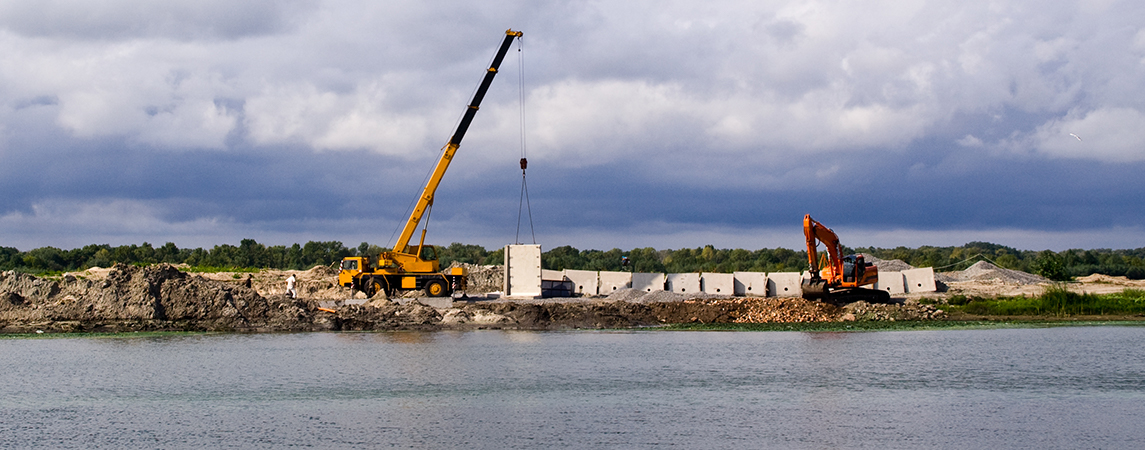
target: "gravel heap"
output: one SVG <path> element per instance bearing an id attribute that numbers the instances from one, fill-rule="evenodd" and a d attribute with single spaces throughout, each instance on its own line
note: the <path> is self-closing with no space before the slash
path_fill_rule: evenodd
<path id="1" fill-rule="evenodd" d="M 1047 283 L 1051 281 L 1040 276 L 1020 271 L 1002 268 L 985 261 L 980 261 L 962 271 L 936 273 L 936 279 L 943 282 L 982 281 L 992 281 L 1025 285 Z"/>
<path id="2" fill-rule="evenodd" d="M 900 272 L 906 270 L 914 269 L 915 267 L 898 259 L 886 260 L 880 259 L 869 254 L 863 254 L 867 262 L 874 263 L 878 268 L 880 272 Z"/>

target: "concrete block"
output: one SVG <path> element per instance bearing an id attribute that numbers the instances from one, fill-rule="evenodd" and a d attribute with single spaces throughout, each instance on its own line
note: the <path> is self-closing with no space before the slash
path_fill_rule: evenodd
<path id="1" fill-rule="evenodd" d="M 632 273 L 626 272 L 621 272 L 601 271 L 598 274 L 600 280 L 598 295 L 608 295 L 615 291 L 620 289 L 631 288 L 632 284 Z"/>
<path id="2" fill-rule="evenodd" d="M 665 291 L 665 283 L 666 279 L 664 274 L 660 273 L 633 273 L 631 285 L 633 289 L 646 292 L 661 291 Z"/>
<path id="3" fill-rule="evenodd" d="M 872 288 L 886 291 L 892 295 L 896 295 L 905 293 L 904 282 L 904 278 L 901 272 L 880 272 L 878 273 L 879 280 Z"/>
<path id="4" fill-rule="evenodd" d="M 755 297 L 766 297 L 767 293 L 768 279 L 766 273 L 760 272 L 734 272 L 734 294 L 737 295 Z"/>
<path id="5" fill-rule="evenodd" d="M 542 269 L 541 274 L 541 279 L 545 281 L 565 281 L 564 275 L 562 271 L 558 271 L 545 269 Z"/>
<path id="6" fill-rule="evenodd" d="M 700 275 L 697 273 L 679 273 L 675 274 L 667 274 L 666 279 L 666 290 L 676 293 L 689 294 L 701 292 L 700 281 Z"/>
<path id="7" fill-rule="evenodd" d="M 933 268 L 929 267 L 905 270 L 901 272 L 904 279 L 905 289 L 906 293 L 936 292 L 937 290 Z"/>
<path id="8" fill-rule="evenodd" d="M 506 245 L 504 253 L 504 269 L 505 273 L 504 292 L 506 297 L 527 298 L 533 298 L 540 297 L 542 293 L 541 284 L 542 277 L 541 260 L 541 245 Z"/>
<path id="9" fill-rule="evenodd" d="M 723 273 L 703 273 L 701 276 L 701 291 L 708 294 L 727 295 L 729 296 L 734 295 L 734 275 Z"/>
<path id="10" fill-rule="evenodd" d="M 773 297 L 801 297 L 802 293 L 801 288 L 802 274 L 798 272 L 776 272 L 767 274 L 768 284 L 768 296 Z"/>
<path id="11" fill-rule="evenodd" d="M 574 293 L 582 295 L 591 296 L 598 295 L 599 275 L 598 271 L 572 270 L 567 269 L 563 271 L 564 277 L 574 283 Z"/>

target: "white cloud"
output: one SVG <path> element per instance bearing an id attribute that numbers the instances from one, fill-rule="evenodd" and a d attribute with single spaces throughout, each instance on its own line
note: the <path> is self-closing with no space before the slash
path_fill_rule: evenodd
<path id="1" fill-rule="evenodd" d="M 1108 162 L 1138 162 L 1145 161 L 1145 114 L 1135 109 L 1127 108 L 1105 108 L 1084 113 L 1074 111 L 1062 118 L 1053 120 L 1039 127 L 1033 135 L 1033 145 L 1039 153 L 1056 158 L 1087 159 Z M 1081 137 L 1080 141 L 1071 135 L 1071 133 Z"/>
<path id="2" fill-rule="evenodd" d="M 377 83 L 370 83 L 345 94 L 320 90 L 312 84 L 289 86 L 269 87 L 260 95 L 249 100 L 245 109 L 251 139 L 257 144 L 268 145 L 297 142 L 321 150 L 343 150 L 370 149 L 379 153 L 397 156 L 410 156 L 419 152 L 428 140 L 427 119 L 414 114 L 402 113 L 387 109 L 388 90 Z"/>

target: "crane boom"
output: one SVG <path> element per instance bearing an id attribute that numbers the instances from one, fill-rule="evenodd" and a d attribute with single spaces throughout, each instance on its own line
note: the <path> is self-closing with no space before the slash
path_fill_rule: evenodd
<path id="1" fill-rule="evenodd" d="M 438 162 L 418 201 L 394 247 L 394 251 L 408 253 L 408 247 L 415 231 L 426 211 L 433 204 L 435 192 L 444 174 L 448 168 L 488 89 L 498 71 L 499 67 L 514 39 L 521 37 L 524 33 L 509 29 L 482 81 L 478 87 L 456 130 L 446 145 Z"/>
<path id="2" fill-rule="evenodd" d="M 379 291 L 391 295 L 397 290 L 414 290 L 423 289 L 431 297 L 445 296 L 459 290 L 464 291 L 467 283 L 467 270 L 463 267 L 453 267 L 446 273 L 440 273 L 440 263 L 434 246 L 425 244 L 425 229 L 416 247 L 411 246 L 411 240 L 417 227 L 433 204 L 436 191 L 495 76 L 513 40 L 521 37 L 524 33 L 509 29 L 458 125 L 456 130 L 442 150 L 442 154 L 435 167 L 392 250 L 381 252 L 376 259 L 366 255 L 349 256 L 342 259 L 338 280 L 339 285 L 362 291 L 368 296 L 375 296 Z"/>

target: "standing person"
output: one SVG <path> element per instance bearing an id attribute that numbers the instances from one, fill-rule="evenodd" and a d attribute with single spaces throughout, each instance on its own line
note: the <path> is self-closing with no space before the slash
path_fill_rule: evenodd
<path id="1" fill-rule="evenodd" d="M 292 299 L 297 297 L 295 288 L 296 278 L 294 274 L 290 274 L 292 275 L 286 280 L 287 284 L 287 294 L 289 294 Z"/>

